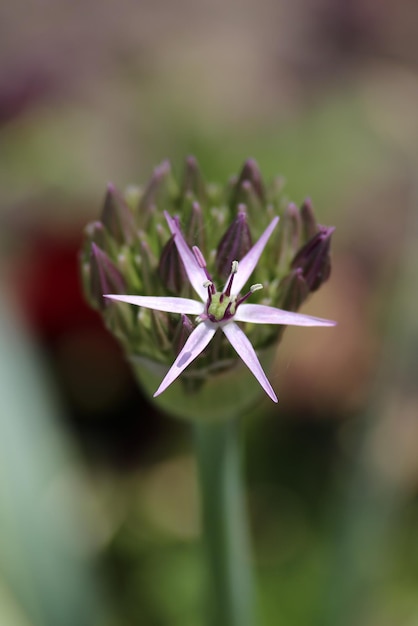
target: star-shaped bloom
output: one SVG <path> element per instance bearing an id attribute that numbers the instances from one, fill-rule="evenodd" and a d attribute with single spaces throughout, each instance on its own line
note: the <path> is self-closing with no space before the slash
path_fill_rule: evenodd
<path id="1" fill-rule="evenodd" d="M 333 326 L 336 322 L 282 310 L 266 305 L 245 303 L 254 291 L 262 288 L 261 284 L 253 284 L 247 293 L 240 295 L 241 291 L 253 272 L 262 253 L 280 218 L 275 217 L 252 248 L 239 262 L 233 260 L 230 274 L 222 292 L 217 291 L 207 268 L 202 252 L 195 245 L 191 250 L 186 242 L 176 220 L 166 213 L 164 213 L 188 278 L 199 298 L 198 300 L 187 298 L 108 294 L 108 298 L 155 310 L 186 315 L 195 315 L 197 323 L 174 362 L 154 394 L 154 398 L 165 391 L 192 362 L 201 354 L 218 331 L 223 332 L 232 346 L 256 378 L 264 390 L 274 402 L 279 401 L 264 372 L 253 346 L 237 322 L 246 322 L 258 324 L 274 324 L 304 326 Z"/>

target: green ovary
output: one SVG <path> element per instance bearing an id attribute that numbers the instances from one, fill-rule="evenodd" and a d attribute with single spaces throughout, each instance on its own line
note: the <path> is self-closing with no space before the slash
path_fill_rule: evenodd
<path id="1" fill-rule="evenodd" d="M 234 315 L 236 311 L 236 297 L 229 297 L 224 294 L 217 292 L 212 295 L 211 303 L 209 305 L 207 309 L 207 313 L 210 318 L 214 321 L 218 321 L 219 322 L 225 319 L 225 317 L 230 317 Z"/>

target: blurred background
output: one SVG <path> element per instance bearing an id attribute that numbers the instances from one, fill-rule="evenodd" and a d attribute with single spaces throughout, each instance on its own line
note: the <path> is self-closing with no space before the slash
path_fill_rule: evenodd
<path id="1" fill-rule="evenodd" d="M 185 155 L 195 154 L 207 180 L 226 181 L 248 157 L 256 158 L 266 179 L 282 173 L 288 198 L 298 203 L 310 195 L 320 223 L 335 226 L 332 278 L 302 311 L 338 320 L 337 330 L 287 329 L 270 378 L 281 395 L 279 406 L 263 401 L 258 414 L 244 420 L 246 476 L 262 626 L 416 626 L 418 622 L 418 314 L 416 282 L 418 263 L 418 4 L 412 0 L 287 0 L 179 1 L 19 0 L 0 3 L 0 623 L 9 626 L 203 626 L 204 566 L 200 552 L 198 502 L 190 434 L 187 425 L 158 414 L 138 390 L 118 346 L 84 302 L 79 283 L 77 256 L 85 223 L 98 217 L 108 180 L 119 186 L 147 181 L 154 166 L 167 157 L 179 175 Z"/>

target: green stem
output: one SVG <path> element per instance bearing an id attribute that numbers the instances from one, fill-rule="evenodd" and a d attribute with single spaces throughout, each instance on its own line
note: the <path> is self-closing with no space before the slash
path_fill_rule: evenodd
<path id="1" fill-rule="evenodd" d="M 201 493 L 203 532 L 207 558 L 208 574 L 210 595 L 208 599 L 209 623 L 215 626 L 253 626 L 253 581 L 251 572 L 249 542 L 245 500 L 241 477 L 241 472 L 236 419 L 199 423 L 195 427 L 195 436 L 199 478 Z"/>

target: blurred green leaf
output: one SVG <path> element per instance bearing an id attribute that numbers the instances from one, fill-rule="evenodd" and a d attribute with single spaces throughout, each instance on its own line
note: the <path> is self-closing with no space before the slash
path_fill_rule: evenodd
<path id="1" fill-rule="evenodd" d="M 69 451 L 65 440 L 58 428 L 57 411 L 43 375 L 42 364 L 16 316 L 0 298 L 0 394 L 1 400 L 0 423 L 0 569 L 14 604 L 26 615 L 29 623 L 35 626 L 82 626 L 93 623 L 97 607 L 96 591 L 90 560 L 83 535 L 84 529 L 74 505 L 57 487 L 57 482 L 69 460 Z M 4 621 L 0 612 L 0 623 L 11 624 L 8 620 Z"/>

